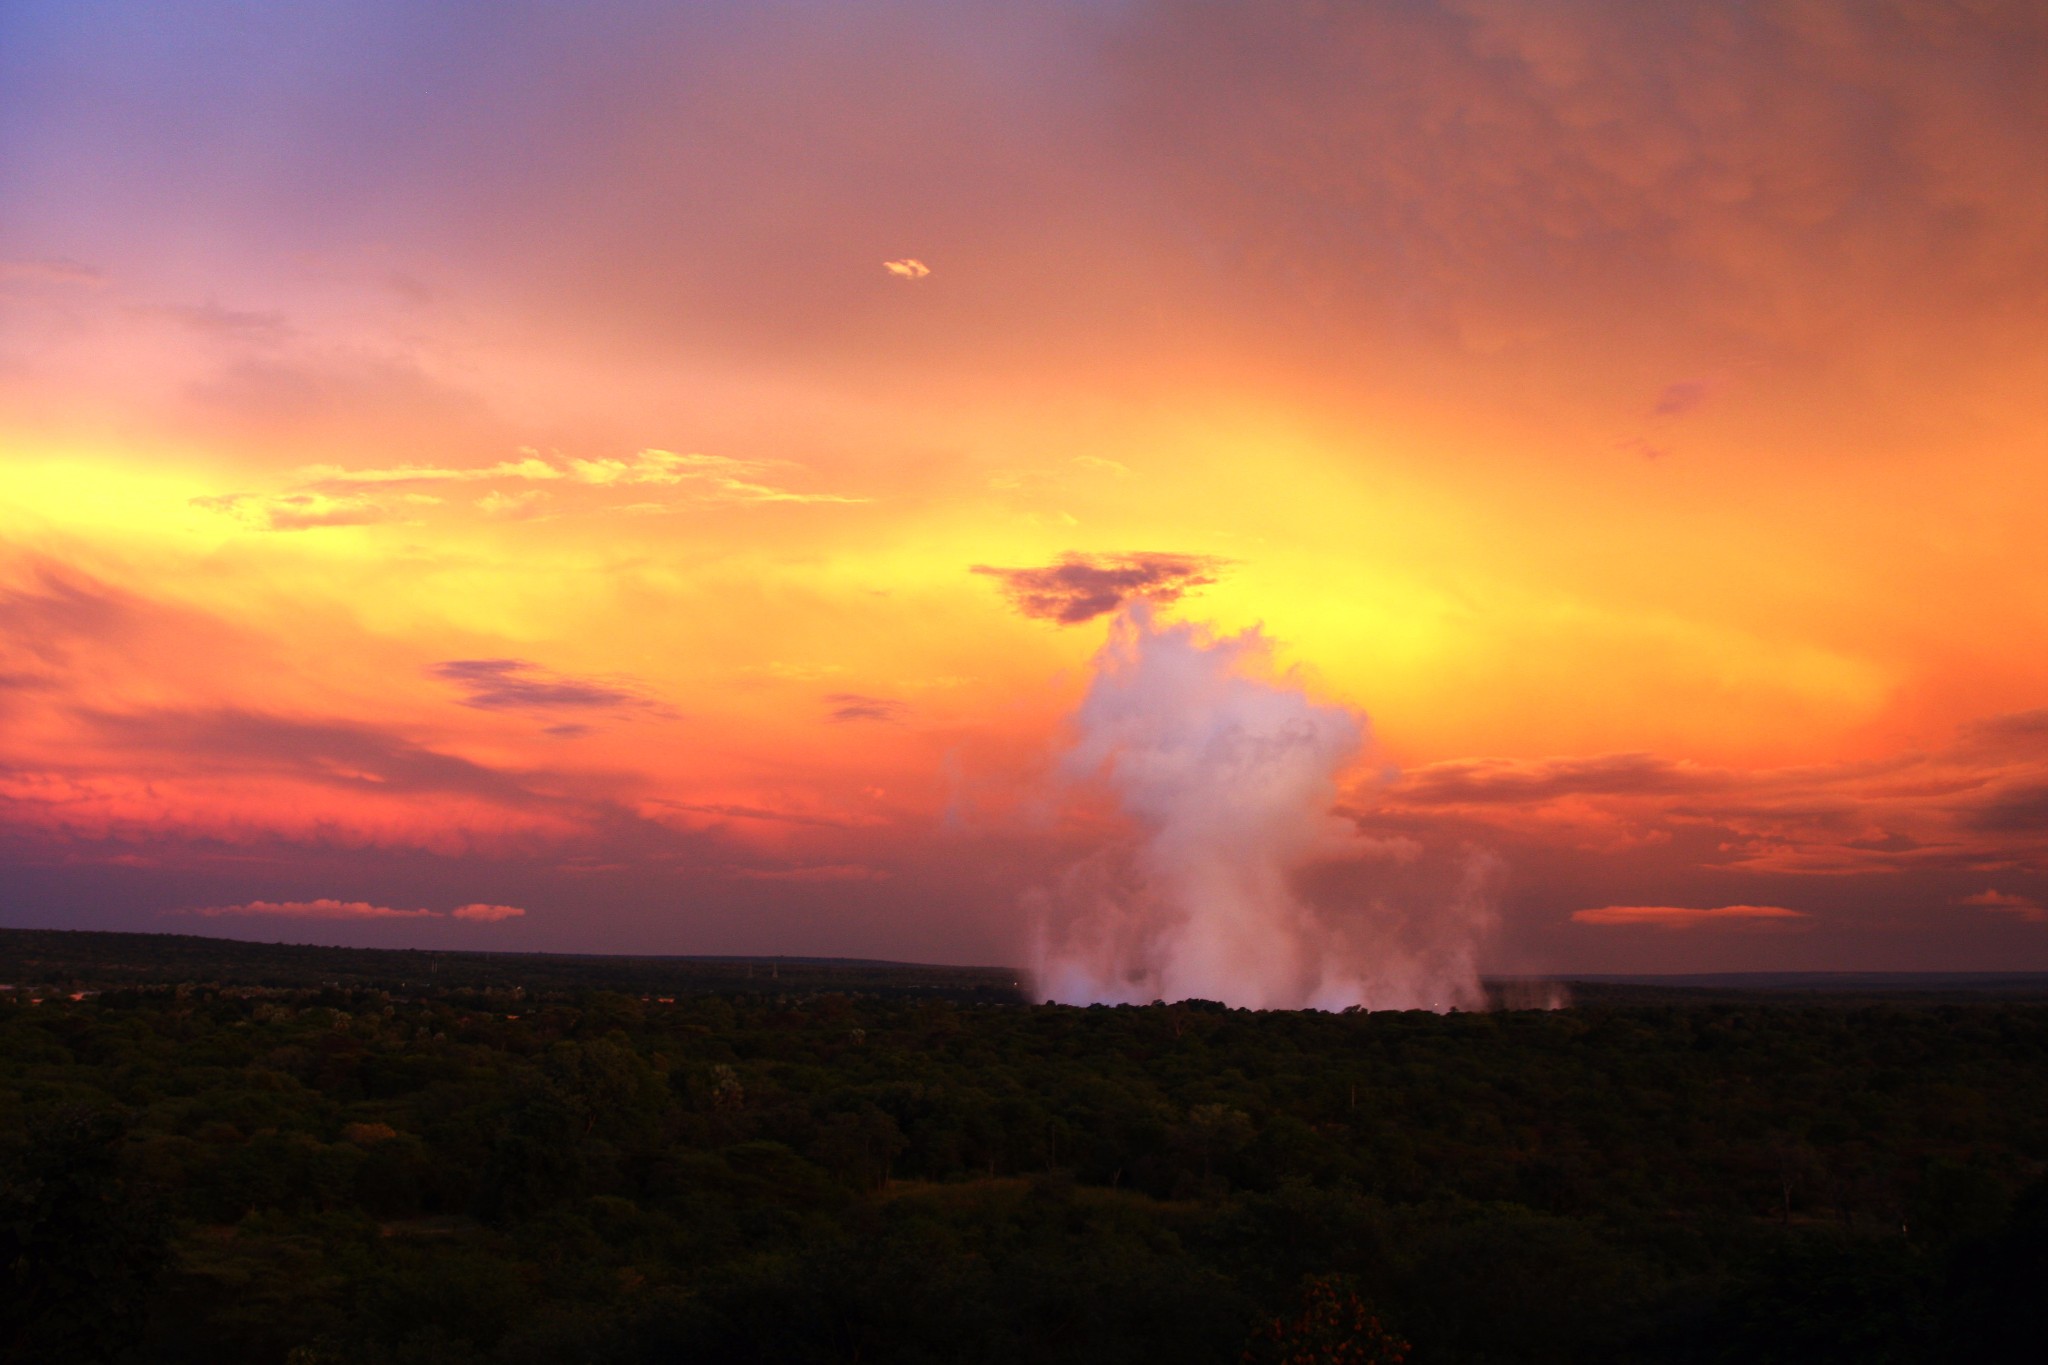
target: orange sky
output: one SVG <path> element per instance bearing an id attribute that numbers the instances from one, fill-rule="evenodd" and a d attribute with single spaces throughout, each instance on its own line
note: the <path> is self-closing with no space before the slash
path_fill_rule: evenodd
<path id="1" fill-rule="evenodd" d="M 1294 686 L 1369 716 L 1373 742 L 1343 783 L 1343 817 L 1426 850 L 1403 868 L 1312 868 L 1325 896 L 1429 898 L 1462 850 L 1497 858 L 1497 970 L 2048 967 L 2048 577 L 2036 561 L 2048 527 L 2048 16 L 2034 3 L 1072 5 L 421 7 L 364 2 L 297 6 L 13 5 L 0 28 L 0 921 L 412 944 L 1021 960 L 1028 894 L 1103 838 L 1103 803 L 1059 763 L 1109 615 L 1062 624 L 1000 572 L 1066 564 L 1185 592 L 1162 611 L 1228 633 L 1259 625 Z"/>

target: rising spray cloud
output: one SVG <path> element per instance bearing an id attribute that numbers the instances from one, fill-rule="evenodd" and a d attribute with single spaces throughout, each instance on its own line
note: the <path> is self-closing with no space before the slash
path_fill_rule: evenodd
<path id="1" fill-rule="evenodd" d="M 1070 777 L 1106 782 L 1129 827 L 1032 897 L 1037 925 L 1037 986 L 1043 997 L 1069 1003 L 1128 1003 L 1203 997 L 1250 1008 L 1453 1008 L 1484 1003 L 1476 972 L 1476 947 L 1490 915 L 1485 890 L 1491 860 L 1472 853 L 1429 907 L 1399 906 L 1380 896 L 1348 893 L 1335 905 L 1302 893 L 1302 872 L 1319 864 L 1412 860 L 1421 850 L 1408 840 L 1369 840 L 1333 813 L 1340 775 L 1358 758 L 1367 737 L 1363 715 L 1312 699 L 1295 680 L 1274 676 L 1268 643 L 1257 631 L 1217 638 L 1190 624 L 1159 624 L 1144 601 L 1125 606 L 1095 661 L 1094 681 L 1075 718 L 1079 740 L 1067 759 Z"/>

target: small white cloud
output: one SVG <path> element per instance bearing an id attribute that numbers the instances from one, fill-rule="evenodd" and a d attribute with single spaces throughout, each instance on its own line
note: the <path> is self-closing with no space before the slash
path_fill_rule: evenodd
<path id="1" fill-rule="evenodd" d="M 904 258 L 884 262 L 883 267 L 890 275 L 909 280 L 921 279 L 931 274 L 930 268 L 920 260 L 913 258 Z"/>
<path id="2" fill-rule="evenodd" d="M 477 500 L 475 505 L 487 515 L 498 516 L 514 515 L 549 497 L 545 490 L 534 489 L 515 492 L 493 490 Z"/>

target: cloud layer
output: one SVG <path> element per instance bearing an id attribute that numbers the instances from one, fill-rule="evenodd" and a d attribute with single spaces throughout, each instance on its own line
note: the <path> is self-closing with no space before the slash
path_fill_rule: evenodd
<path id="1" fill-rule="evenodd" d="M 1625 906 L 1615 905 L 1575 911 L 1570 918 L 1576 923 L 1629 926 L 1646 925 L 1669 929 L 1684 929 L 1714 924 L 1768 924 L 1804 918 L 1802 912 L 1776 906 L 1732 905 L 1707 908 L 1670 906 Z"/>
<path id="2" fill-rule="evenodd" d="M 1119 611 L 1278 644 L 1268 677 L 1374 721 L 1378 744 L 1328 776 L 1351 857 L 1289 864 L 1280 902 L 1383 911 L 1403 952 L 1412 907 L 1457 903 L 1499 914 L 1484 964 L 1509 971 L 2047 965 L 2048 594 L 2031 568 L 2048 481 L 2037 454 L 2048 371 L 2048 16 L 2031 2 L 1384 4 L 871 4 L 824 13 L 627 0 L 418 17 L 400 5 L 314 0 L 246 15 L 115 1 L 0 14 L 0 682 L 0 918 L 150 928 L 173 909 L 335 902 L 442 914 L 305 920 L 303 931 L 396 942 L 822 953 L 1021 962 L 1031 949 L 1021 890 L 1128 891 L 1131 815 L 1059 778 L 1105 630 Z M 278 933 L 291 917 L 221 914 L 210 930 Z M 459 906 L 524 907 L 495 927 Z"/>

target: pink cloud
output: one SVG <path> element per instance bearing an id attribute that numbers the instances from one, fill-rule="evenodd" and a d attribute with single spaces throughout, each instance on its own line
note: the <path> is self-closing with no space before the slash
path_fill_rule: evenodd
<path id="1" fill-rule="evenodd" d="M 2019 918 L 2031 922 L 2039 922 L 2048 919 L 2048 914 L 2039 903 L 2027 897 L 2001 892 L 1994 889 L 1987 889 L 1982 892 L 1959 898 L 1955 904 L 1983 908 L 2013 914 Z"/>
<path id="2" fill-rule="evenodd" d="M 288 918 L 338 919 L 404 919 L 437 917 L 436 912 L 426 909 L 402 910 L 361 901 L 339 901 L 328 897 L 313 900 L 275 902 L 258 900 L 235 905 L 207 907 L 191 912 L 206 917 L 233 916 L 270 916 Z"/>
<path id="3" fill-rule="evenodd" d="M 452 917 L 459 920 L 482 922 L 497 922 L 525 916 L 526 911 L 519 907 L 498 904 L 472 903 L 458 907 L 451 912 Z"/>
<path id="4" fill-rule="evenodd" d="M 343 920 L 374 920 L 440 918 L 450 917 L 471 922 L 497 922 L 524 916 L 526 912 L 520 907 L 485 903 L 473 903 L 460 906 L 447 914 L 429 909 L 399 909 L 361 901 L 343 901 L 330 898 L 320 898 L 307 901 L 252 901 L 239 904 L 206 907 L 189 912 L 206 917 L 237 916 L 261 916 L 285 918 Z"/>
<path id="5" fill-rule="evenodd" d="M 1603 925 L 1653 925 L 1669 929 L 1691 928 L 1704 923 L 1730 922 L 1743 923 L 1807 918 L 1803 912 L 1777 906 L 1733 905 L 1711 908 L 1668 906 L 1628 906 L 1616 905 L 1575 911 L 1571 916 L 1573 922 Z"/>

